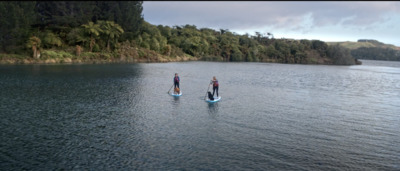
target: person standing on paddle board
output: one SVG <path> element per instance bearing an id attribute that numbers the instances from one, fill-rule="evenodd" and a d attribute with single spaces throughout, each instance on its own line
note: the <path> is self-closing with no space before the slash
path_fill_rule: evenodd
<path id="1" fill-rule="evenodd" d="M 214 85 L 213 86 L 213 95 L 212 93 L 213 97 L 215 92 L 217 93 L 217 98 L 219 96 L 218 93 L 219 84 L 218 81 L 214 75 L 213 77 L 213 81 L 212 79 L 210 84 Z"/>
<path id="2" fill-rule="evenodd" d="M 179 85 L 180 79 L 177 73 L 175 73 L 174 82 L 174 88 L 178 87 L 179 89 Z"/>

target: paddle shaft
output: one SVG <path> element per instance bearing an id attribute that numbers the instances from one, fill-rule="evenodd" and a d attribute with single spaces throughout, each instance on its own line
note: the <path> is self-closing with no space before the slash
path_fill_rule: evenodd
<path id="1" fill-rule="evenodd" d="M 173 84 L 167 93 L 168 95 L 170 91 L 174 85 L 175 84 Z"/>
<path id="2" fill-rule="evenodd" d="M 211 84 L 212 83 L 208 84 L 208 88 L 206 92 L 206 94 L 204 98 L 205 101 L 207 94 Z"/>

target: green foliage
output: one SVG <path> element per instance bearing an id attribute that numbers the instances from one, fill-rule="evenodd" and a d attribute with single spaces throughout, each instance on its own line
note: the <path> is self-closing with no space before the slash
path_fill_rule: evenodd
<path id="1" fill-rule="evenodd" d="M 96 24 L 92 22 L 87 23 L 89 24 L 83 24 L 82 27 L 84 28 L 84 32 L 88 34 L 90 37 L 89 43 L 90 51 L 94 50 L 93 49 L 94 44 L 95 45 L 96 40 L 102 31 L 99 24 Z"/>
<path id="2" fill-rule="evenodd" d="M 140 51 L 139 49 L 138 54 L 140 58 L 145 57 L 145 53 L 141 50 Z"/>
<path id="3" fill-rule="evenodd" d="M 158 25 L 157 28 L 160 32 L 162 36 L 168 39 L 171 38 L 172 34 L 171 29 L 169 26 L 165 26 L 165 27 L 161 25 Z"/>
<path id="4" fill-rule="evenodd" d="M 300 64 L 305 63 L 305 60 L 307 56 L 306 55 L 304 52 L 299 52 L 295 54 L 295 59 L 296 57 L 295 63 L 302 63 Z"/>
<path id="5" fill-rule="evenodd" d="M 156 52 L 160 52 L 160 44 L 156 38 L 154 36 L 152 39 L 151 37 L 150 44 L 150 49 L 156 51 Z"/>
<path id="6" fill-rule="evenodd" d="M 274 45 L 269 45 L 266 50 L 266 53 L 269 58 L 276 59 L 280 56 L 278 56 L 278 51 L 276 50 Z M 258 52 L 257 50 L 255 53 Z"/>
<path id="7" fill-rule="evenodd" d="M 311 49 L 311 41 L 309 40 L 303 39 L 301 40 L 300 41 L 300 42 L 304 47 L 305 50 L 307 50 Z"/>
<path id="8" fill-rule="evenodd" d="M 167 39 L 163 36 L 161 34 L 157 27 L 146 22 L 144 22 L 142 28 L 141 33 L 138 37 L 138 41 L 137 41 L 140 46 L 154 51 L 160 53 L 162 53 L 163 50 L 167 44 Z"/>
<path id="9" fill-rule="evenodd" d="M 185 54 L 182 50 L 182 49 L 174 45 L 171 45 L 171 55 L 169 55 L 173 57 L 184 56 Z"/>
<path id="10" fill-rule="evenodd" d="M 143 1 L 96 1 L 96 5 L 94 15 L 94 21 L 100 20 L 113 21 L 119 25 L 128 33 L 122 41 L 134 39 L 139 33 L 138 31 L 140 30 L 143 23 L 144 22 L 142 14 L 143 9 L 142 5 Z"/>
<path id="11" fill-rule="evenodd" d="M 40 48 L 41 46 L 41 41 L 38 37 L 34 36 L 32 36 L 32 38 L 31 36 L 27 42 L 26 46 L 27 48 L 31 48 L 35 47 L 36 48 Z"/>
<path id="12" fill-rule="evenodd" d="M 31 2 L 27 1 L 26 2 L 22 1 L 0 1 L 0 12 L 1 10 L 0 19 L 0 52 L 14 53 L 20 50 L 20 49 L 24 49 L 24 45 L 26 41 L 31 35 L 31 25 L 34 24 L 35 19 L 36 15 L 34 11 L 35 6 L 36 2 L 32 1 Z"/>
<path id="13" fill-rule="evenodd" d="M 352 50 L 351 51 L 352 56 L 357 59 L 362 59 L 381 60 L 400 61 L 400 50 L 396 50 L 389 48 L 369 47 L 360 47 L 360 48 Z"/>
<path id="14" fill-rule="evenodd" d="M 400 61 L 400 49 L 397 47 L 392 45 L 386 44 L 384 44 L 375 40 L 358 40 L 358 42 L 331 42 L 327 44 L 332 45 L 338 44 L 343 47 L 351 50 L 351 53 L 354 58 L 359 59 L 364 59 L 381 60 Z"/>
<path id="15" fill-rule="evenodd" d="M 33 51 L 37 57 L 42 47 L 46 49 L 57 47 L 67 48 L 66 45 L 74 47 L 70 52 L 75 54 L 77 45 L 83 47 L 81 55 L 85 59 L 112 59 L 116 51 L 120 52 L 120 42 L 132 42 L 123 47 L 128 50 L 137 49 L 138 56 L 149 59 L 160 54 L 172 57 L 178 57 L 191 56 L 206 60 L 265 62 L 304 63 L 325 61 L 328 57 L 338 63 L 349 63 L 351 56 L 347 51 L 337 47 L 329 48 L 327 43 L 317 40 L 304 40 L 274 39 L 273 34 L 256 32 L 255 36 L 243 35 L 238 35 L 226 29 L 215 30 L 208 28 L 198 28 L 194 25 L 186 25 L 170 27 L 160 25 L 156 26 L 144 21 L 142 14 L 142 1 L 34 1 L 32 2 L 0 2 L 0 10 L 9 12 L 1 14 L 0 21 L 0 51 L 16 51 L 24 45 L 30 47 L 29 52 Z M 47 57 L 60 57 L 50 51 L 43 51 L 41 55 Z M 95 53 L 90 53 L 86 51 L 106 53 L 111 55 L 100 56 Z M 340 53 L 332 52 L 336 50 Z M 357 54 L 361 52 L 353 51 Z M 31 38 L 34 36 L 39 39 Z M 388 52 L 383 54 L 392 54 Z"/>
<path id="16" fill-rule="evenodd" d="M 334 64 L 341 65 L 353 65 L 355 64 L 355 60 L 350 53 L 350 50 L 341 46 L 337 44 L 328 47 L 327 52 L 328 57 L 333 59 L 334 63 Z"/>
<path id="17" fill-rule="evenodd" d="M 72 58 L 75 56 L 70 53 L 63 51 L 58 51 L 48 50 L 44 50 L 41 54 L 41 58 L 44 59 L 57 59 L 68 58 Z"/>
<path id="18" fill-rule="evenodd" d="M 233 47 L 232 54 L 232 61 L 243 61 L 243 58 L 242 53 L 236 46 L 234 49 Z"/>
<path id="19" fill-rule="evenodd" d="M 311 42 L 312 46 L 312 50 L 313 49 L 317 50 L 320 54 L 321 56 L 325 56 L 326 52 L 326 51 L 328 47 L 327 43 L 324 42 L 319 40 L 312 40 Z"/>
<path id="20" fill-rule="evenodd" d="M 101 48 L 100 48 L 99 44 L 94 44 L 93 47 L 92 52 L 101 52 Z"/>
<path id="21" fill-rule="evenodd" d="M 94 22 L 90 22 L 87 24 L 83 24 L 82 26 L 84 29 L 85 33 L 89 34 L 90 35 L 99 36 L 101 32 L 101 29 L 99 24 L 95 24 Z"/>
<path id="22" fill-rule="evenodd" d="M 43 40 L 43 46 L 47 48 L 51 48 L 55 46 L 60 47 L 62 45 L 62 41 L 60 37 L 57 35 L 49 31 L 48 31 L 46 32 L 45 32 Z"/>
<path id="23" fill-rule="evenodd" d="M 201 59 L 205 61 L 221 61 L 219 62 L 223 61 L 223 58 L 222 57 L 214 56 L 203 56 Z"/>
<path id="24" fill-rule="evenodd" d="M 0 52 L 0 60 L 7 59 L 17 59 L 21 60 L 22 59 L 26 59 L 27 57 L 26 55 L 14 54 L 1 54 Z"/>
<path id="25" fill-rule="evenodd" d="M 100 28 L 100 33 L 103 35 L 100 37 L 103 37 L 103 42 L 107 42 L 107 50 L 110 51 L 110 47 L 112 43 L 113 46 L 116 46 L 118 38 L 124 33 L 124 31 L 121 26 L 112 21 L 106 21 L 98 20 L 97 23 L 98 23 Z"/>
<path id="26" fill-rule="evenodd" d="M 83 28 L 79 27 L 72 29 L 67 35 L 67 40 L 68 44 L 72 46 L 77 45 L 82 45 L 88 42 L 88 40 L 85 36 L 85 34 Z"/>
<path id="27" fill-rule="evenodd" d="M 93 16 L 93 11 L 96 6 L 94 1 L 37 1 L 35 11 L 37 12 L 38 18 L 37 23 L 42 27 L 49 27 L 53 30 L 57 30 L 56 26 L 62 26 L 77 27 L 91 20 Z"/>
<path id="28" fill-rule="evenodd" d="M 55 46 L 60 46 L 59 40 L 53 39 L 57 37 L 63 42 L 68 42 L 68 46 L 75 43 L 79 40 L 74 40 L 68 36 L 73 29 L 89 22 L 95 22 L 98 20 L 103 20 L 112 21 L 121 26 L 122 29 L 127 31 L 118 36 L 130 40 L 135 39 L 143 21 L 142 10 L 142 1 L 55 1 L 0 1 L 0 11 L 3 11 L 0 16 L 0 52 L 9 52 L 13 49 L 13 53 L 25 47 L 23 45 L 30 36 L 38 36 L 44 30 L 49 30 L 56 36 L 48 35 L 52 38 L 43 38 L 44 47 Z M 80 40 L 80 45 L 84 42 Z"/>

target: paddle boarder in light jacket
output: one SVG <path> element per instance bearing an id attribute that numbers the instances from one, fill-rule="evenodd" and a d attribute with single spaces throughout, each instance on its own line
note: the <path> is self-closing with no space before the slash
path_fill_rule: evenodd
<path id="1" fill-rule="evenodd" d="M 214 85 L 213 86 L 213 95 L 212 93 L 213 97 L 215 92 L 217 93 L 217 98 L 219 96 L 218 91 L 219 85 L 218 81 L 214 75 L 213 77 L 213 81 L 212 79 L 210 84 Z"/>

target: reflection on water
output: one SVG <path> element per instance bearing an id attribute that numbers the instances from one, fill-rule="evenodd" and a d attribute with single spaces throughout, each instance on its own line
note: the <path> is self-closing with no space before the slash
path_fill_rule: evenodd
<path id="1" fill-rule="evenodd" d="M 259 63 L 182 62 L 174 63 L 91 65 L 0 65 L 0 127 L 2 134 L 0 157 L 1 168 L 5 170 L 272 170 L 399 170 L 400 152 L 399 139 L 400 107 L 400 63 L 363 61 L 363 65 L 348 66 L 294 65 Z M 220 82 L 219 93 L 225 99 L 215 103 L 204 102 L 206 86 L 214 75 Z M 180 86 L 184 92 L 183 96 L 175 97 L 166 93 L 171 86 L 174 73 L 179 73 L 181 80 Z"/>
<path id="2" fill-rule="evenodd" d="M 208 111 L 211 117 L 212 116 L 214 118 L 217 116 L 218 112 L 218 102 L 216 103 L 208 103 L 208 109 L 209 109 Z"/>
<path id="3" fill-rule="evenodd" d="M 180 103 L 180 97 L 174 96 L 173 97 L 173 101 L 174 99 L 173 104 L 177 107 L 178 107 Z"/>

